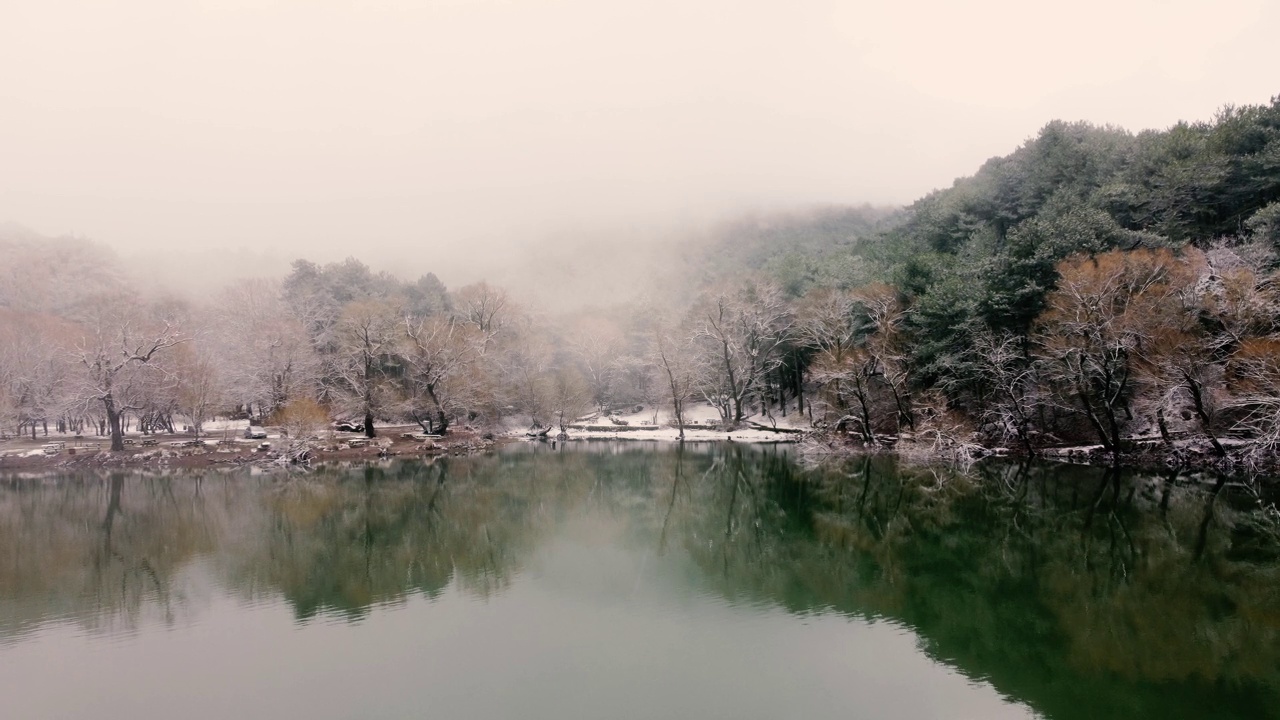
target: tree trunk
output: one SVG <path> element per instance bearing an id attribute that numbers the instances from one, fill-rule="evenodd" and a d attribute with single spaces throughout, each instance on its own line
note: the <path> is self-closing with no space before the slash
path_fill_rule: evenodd
<path id="1" fill-rule="evenodd" d="M 1085 411 L 1088 420 L 1097 433 L 1101 442 L 1108 451 L 1114 452 L 1118 449 L 1111 441 L 1105 429 L 1096 414 L 1088 398 L 1086 391 L 1081 389 L 1077 389 L 1077 395 Z"/>
<path id="2" fill-rule="evenodd" d="M 910 403 L 899 391 L 895 383 L 889 382 L 885 382 L 889 387 L 894 399 L 895 405 L 897 411 L 898 431 L 901 432 L 901 427 L 904 422 L 912 432 L 915 432 L 914 418 L 910 408 Z"/>
<path id="3" fill-rule="evenodd" d="M 122 423 L 121 420 L 121 414 L 116 407 L 112 396 L 109 393 L 103 400 L 110 432 L 111 440 L 111 451 L 118 452 L 124 450 Z"/>
<path id="4" fill-rule="evenodd" d="M 1204 402 L 1201 385 L 1195 378 L 1188 374 L 1184 373 L 1184 379 L 1192 397 L 1195 410 L 1203 431 L 1209 439 L 1216 454 L 1220 457 L 1226 457 L 1227 453 L 1212 430 L 1211 425 L 1211 420 Z"/>
<path id="5" fill-rule="evenodd" d="M 364 419 L 364 433 L 366 438 L 372 438 L 376 437 L 376 434 L 374 426 L 374 418 L 371 410 L 367 410 Z"/>
<path id="6" fill-rule="evenodd" d="M 1109 405 L 1106 406 L 1107 412 L 1107 417 L 1112 439 L 1111 445 L 1117 453 L 1121 447 L 1121 434 L 1118 419 L 1114 408 Z"/>
<path id="7" fill-rule="evenodd" d="M 798 411 L 802 416 L 805 412 L 805 405 L 803 387 L 803 372 L 798 363 L 795 371 L 796 387 L 796 394 L 798 405 Z"/>
<path id="8" fill-rule="evenodd" d="M 434 384 L 427 384 L 425 388 L 436 409 L 438 433 L 444 435 L 448 429 L 449 423 L 442 405 L 437 395 L 434 390 Z"/>
<path id="9" fill-rule="evenodd" d="M 859 393 L 858 397 L 862 418 L 862 427 L 864 441 L 868 443 L 874 443 L 875 439 L 871 424 L 871 419 L 867 400 L 863 394 Z"/>
<path id="10" fill-rule="evenodd" d="M 1159 407 L 1156 413 L 1157 424 L 1162 440 L 1166 446 L 1172 448 L 1173 444 L 1168 428 L 1163 407 Z"/>
<path id="11" fill-rule="evenodd" d="M 785 418 L 787 411 L 787 397 L 786 393 L 787 389 L 786 385 L 785 368 L 780 366 L 776 377 L 778 393 L 778 399 L 782 416 Z"/>
<path id="12" fill-rule="evenodd" d="M 679 391 L 679 386 L 674 377 L 674 374 L 664 352 L 660 350 L 664 369 L 668 379 L 672 397 L 673 407 L 673 411 L 678 429 L 679 440 L 682 444 L 685 438 L 684 428 L 683 405 L 683 399 Z M 655 409 L 655 421 L 657 415 Z"/>

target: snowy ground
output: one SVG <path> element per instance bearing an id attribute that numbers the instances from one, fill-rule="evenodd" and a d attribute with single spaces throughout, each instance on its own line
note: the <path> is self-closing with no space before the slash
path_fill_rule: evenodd
<path id="1" fill-rule="evenodd" d="M 796 413 L 793 404 L 785 418 L 775 412 L 773 416 L 752 415 L 738 429 L 728 432 L 717 429 L 719 414 L 710 404 L 701 402 L 690 404 L 685 413 L 685 439 L 689 441 L 727 441 L 767 443 L 794 442 L 800 439 L 800 433 L 774 432 L 751 427 L 748 423 L 785 429 L 810 430 L 808 418 Z M 674 441 L 679 439 L 679 430 L 670 424 L 675 420 L 669 410 L 659 409 L 656 424 L 653 408 L 645 407 L 642 411 L 613 416 L 627 425 L 614 425 L 609 418 L 594 414 L 582 417 L 568 431 L 571 440 L 598 439 L 652 441 Z M 9 438 L 0 443 L 0 457 L 35 457 L 43 454 L 44 443 L 64 441 L 66 448 L 105 449 L 109 438 L 88 434 L 78 438 L 72 434 L 55 432 L 51 430 L 47 436 L 40 432 L 34 441 L 29 435 Z M 247 420 L 218 419 L 205 422 L 201 436 L 209 441 L 228 440 L 257 445 L 263 439 L 245 440 L 243 434 L 249 424 Z M 192 438 L 193 434 L 178 423 L 178 434 L 143 435 L 135 430 L 124 434 L 129 445 L 155 444 L 165 447 Z M 507 420 L 505 435 L 515 438 L 524 438 L 529 425 L 515 418 Z M 403 432 L 419 432 L 417 425 L 379 425 L 379 435 L 396 436 Z M 269 442 L 280 439 L 279 428 L 266 428 Z M 349 433 L 336 433 L 340 439 L 357 436 Z"/>
<path id="2" fill-rule="evenodd" d="M 750 427 L 749 423 L 789 430 L 809 430 L 809 420 L 791 410 L 785 418 L 775 412 L 772 417 L 757 415 L 748 416 L 745 423 L 736 430 L 726 432 L 715 428 L 719 421 L 718 412 L 709 403 L 690 403 L 685 412 L 685 439 L 689 441 L 794 442 L 800 438 L 799 433 L 777 432 Z M 610 419 L 595 414 L 582 417 L 568 429 L 569 439 L 612 439 L 650 441 L 671 441 L 679 439 L 679 430 L 671 425 L 674 421 L 673 414 L 667 409 L 658 410 L 656 424 L 654 411 L 650 406 L 638 412 L 614 415 L 614 419 L 625 421 L 627 425 L 614 425 Z M 527 429 L 514 423 L 508 426 L 508 435 L 523 437 Z"/>
<path id="3" fill-rule="evenodd" d="M 242 433 L 249 425 L 248 420 L 243 420 L 218 419 L 204 422 L 202 429 L 205 434 L 220 434 L 225 431 L 233 433 Z"/>
<path id="4" fill-rule="evenodd" d="M 64 449 L 77 449 L 98 450 L 105 449 L 110 443 L 110 437 L 95 435 L 91 429 L 77 437 L 74 433 L 59 433 L 52 426 L 47 436 L 41 430 L 33 441 L 30 434 L 0 438 L 0 457 L 33 457 L 44 454 L 43 446 L 47 443 L 60 442 L 65 444 Z M 252 445 L 262 442 L 261 439 L 250 440 L 244 439 L 243 434 L 249 424 L 247 420 L 218 419 L 204 423 L 201 437 L 210 441 L 226 440 L 239 441 Z M 175 421 L 177 432 L 173 435 L 163 432 L 146 435 L 134 429 L 123 434 L 126 443 L 132 445 L 153 444 L 163 447 L 186 441 L 194 437 L 194 433 L 185 430 L 182 421 Z M 279 439 L 278 429 L 269 429 L 268 439 Z"/>

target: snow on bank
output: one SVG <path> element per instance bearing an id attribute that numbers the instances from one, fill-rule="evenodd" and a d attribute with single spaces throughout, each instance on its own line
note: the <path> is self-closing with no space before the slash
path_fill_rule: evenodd
<path id="1" fill-rule="evenodd" d="M 809 431 L 808 420 L 797 413 L 790 413 L 784 418 L 778 415 L 767 417 L 757 415 L 749 416 L 743 425 L 732 431 L 718 430 L 719 415 L 716 409 L 708 403 L 689 404 L 684 414 L 685 424 L 684 436 L 686 441 L 727 441 L 761 443 L 796 443 L 802 436 L 798 431 Z M 615 414 L 611 417 L 602 417 L 597 414 L 581 417 L 566 430 L 570 440 L 586 440 L 601 439 L 669 442 L 679 440 L 679 428 L 673 427 L 674 419 L 670 410 L 662 409 L 655 413 L 652 408 L 646 407 L 636 412 Z M 509 424 L 505 434 L 511 437 L 525 437 L 527 429 Z M 747 422 L 783 430 L 779 432 L 751 427 Z"/>
<path id="2" fill-rule="evenodd" d="M 710 429 L 697 429 L 685 428 L 685 441 L 727 441 L 761 443 L 788 443 L 797 442 L 801 436 L 797 434 L 770 432 L 748 428 L 727 432 Z M 583 430 L 569 429 L 569 440 L 599 439 L 649 441 L 678 441 L 680 432 L 675 428 L 663 427 L 656 430 Z"/>

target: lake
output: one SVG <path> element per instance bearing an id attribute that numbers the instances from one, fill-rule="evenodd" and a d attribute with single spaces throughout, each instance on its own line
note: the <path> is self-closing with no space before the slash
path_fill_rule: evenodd
<path id="1" fill-rule="evenodd" d="M 1152 474 L 1060 465 L 981 464 L 965 472 L 875 456 L 805 469 L 781 446 L 580 443 L 560 449 L 524 443 L 491 455 L 286 472 L 125 473 L 0 479 L 0 716 L 7 718 L 1006 718 L 1280 718 L 1280 515 L 1260 480 L 1178 473 Z"/>

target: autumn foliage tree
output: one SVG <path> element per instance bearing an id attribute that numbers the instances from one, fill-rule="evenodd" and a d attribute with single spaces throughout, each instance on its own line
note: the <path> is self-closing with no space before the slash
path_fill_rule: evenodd
<path id="1" fill-rule="evenodd" d="M 892 398 L 897 417 L 897 426 L 914 428 L 915 424 L 910 392 L 910 361 L 909 342 L 904 332 L 905 310 L 895 289 L 885 284 L 874 284 L 853 290 L 853 298 L 866 326 L 865 346 L 867 354 L 873 358 L 879 374 L 879 380 Z"/>
<path id="2" fill-rule="evenodd" d="M 1129 252 L 1112 251 L 1091 257 L 1078 255 L 1059 264 L 1060 279 L 1056 288 L 1047 298 L 1047 310 L 1040 316 L 1035 337 L 1040 357 L 1045 360 L 1046 379 L 1055 386 L 1065 408 L 1081 413 L 1107 451 L 1117 452 L 1122 446 L 1124 424 L 1133 418 L 1132 403 L 1136 386 L 1136 364 L 1142 352 L 1169 332 L 1168 308 L 1180 306 L 1179 294 L 1194 281 L 1194 273 L 1187 263 L 1171 251 L 1142 249 Z"/>
<path id="3" fill-rule="evenodd" d="M 853 426 L 865 442 L 875 442 L 876 426 L 914 427 L 914 411 L 911 406 L 910 363 L 907 339 L 903 330 L 905 311 L 892 287 L 881 283 L 848 290 L 817 290 L 802 302 L 797 313 L 796 336 L 816 353 L 810 364 L 810 378 L 822 388 L 828 403 L 843 416 L 836 422 L 839 427 Z"/>
<path id="4" fill-rule="evenodd" d="M 1238 395 L 1233 399 L 1234 405 L 1244 412 L 1238 427 L 1255 440 L 1255 447 L 1252 453 L 1256 458 L 1280 450 L 1280 336 L 1274 336 L 1250 339 L 1244 342 L 1233 355 L 1227 366 L 1227 375 L 1236 387 Z"/>
<path id="5" fill-rule="evenodd" d="M 273 414 L 272 419 L 295 444 L 304 443 L 317 434 L 328 425 L 329 412 L 312 398 L 301 397 L 293 400 L 280 408 Z"/>

